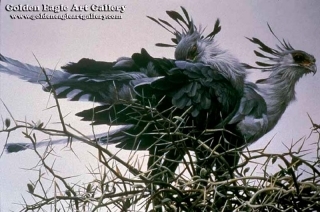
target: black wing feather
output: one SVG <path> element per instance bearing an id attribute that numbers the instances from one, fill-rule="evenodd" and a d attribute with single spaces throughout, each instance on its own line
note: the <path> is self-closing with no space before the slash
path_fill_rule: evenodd
<path id="1" fill-rule="evenodd" d="M 151 62 L 161 77 L 147 84 L 137 85 L 135 87 L 135 92 L 139 94 L 140 101 L 145 98 L 156 97 L 157 102 L 165 96 L 167 108 L 173 106 L 184 110 L 191 105 L 199 112 L 210 113 L 215 109 L 215 114 L 222 111 L 226 115 L 233 111 L 232 105 L 236 105 L 240 95 L 226 79 L 216 70 L 209 66 L 199 63 L 194 63 L 183 61 L 176 61 L 165 59 L 152 58 L 144 49 L 140 54 L 137 53 L 132 56 L 135 66 L 141 67 L 143 69 Z M 150 95 L 145 95 L 147 93 Z"/>
<path id="2" fill-rule="evenodd" d="M 80 60 L 76 63 L 70 63 L 64 66 L 62 66 L 62 69 L 69 73 L 74 74 L 99 74 L 104 71 L 109 70 L 111 70 L 114 65 L 115 65 L 115 62 L 105 62 L 97 61 L 90 59 L 84 58 Z"/>

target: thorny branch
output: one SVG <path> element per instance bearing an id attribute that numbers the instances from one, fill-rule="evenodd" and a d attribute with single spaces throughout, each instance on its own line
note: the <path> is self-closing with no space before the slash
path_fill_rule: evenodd
<path id="1" fill-rule="evenodd" d="M 280 154 L 267 153 L 265 148 L 240 153 L 243 159 L 238 165 L 233 178 L 220 180 L 216 177 L 214 168 L 206 171 L 206 177 L 197 175 L 196 168 L 193 162 L 192 151 L 186 148 L 187 156 L 181 163 L 181 169 L 176 173 L 170 173 L 175 177 L 169 182 L 160 180 L 161 177 L 150 176 L 150 170 L 144 171 L 139 157 L 130 157 L 127 161 L 104 147 L 94 138 L 90 138 L 64 122 L 58 99 L 53 89 L 52 91 L 58 110 L 62 130 L 51 129 L 42 123 L 30 123 L 26 121 L 17 121 L 7 108 L 11 119 L 3 120 L 3 128 L 0 133 L 7 133 L 7 141 L 11 133 L 20 129 L 24 129 L 23 135 L 33 146 L 33 150 L 40 160 L 37 166 L 39 173 L 38 179 L 33 182 L 28 183 L 27 188 L 34 202 L 24 202 L 22 211 L 29 211 L 44 210 L 48 207 L 57 211 L 159 211 L 163 210 L 168 211 L 302 211 L 314 211 L 320 208 L 320 184 L 319 155 L 320 125 L 314 123 L 310 117 L 312 125 L 312 133 L 318 135 L 318 139 L 313 145 L 317 146 L 317 158 L 315 162 L 309 161 L 304 158 L 307 154 L 313 154 L 302 149 L 306 146 L 304 140 L 298 141 L 290 146 L 287 152 Z M 87 169 L 92 178 L 85 183 L 71 182 L 74 178 L 58 174 L 55 165 L 48 162 L 49 156 L 54 156 L 53 147 L 48 146 L 43 155 L 39 152 L 36 145 L 38 132 L 54 138 L 58 136 L 67 138 L 70 142 L 76 140 L 82 141 L 86 145 L 92 146 L 97 151 L 91 155 L 99 161 L 98 167 Z M 207 146 L 205 141 L 197 139 L 190 133 L 184 133 L 184 127 L 193 128 L 183 124 L 186 117 L 186 113 L 179 117 L 165 116 L 154 107 L 146 107 L 135 103 L 128 106 L 152 115 L 159 127 L 153 134 L 160 140 L 169 139 L 165 142 L 172 143 L 172 148 L 183 147 L 183 141 L 192 140 L 199 143 L 201 147 L 212 153 L 207 157 L 219 159 L 226 153 L 219 153 Z M 278 172 L 272 173 L 268 169 L 273 166 L 278 166 Z M 214 133 L 215 129 L 207 129 L 205 133 Z M 166 170 L 159 170 L 158 176 L 162 175 Z M 262 174 L 258 175 L 256 170 L 262 170 Z M 14 122 L 14 126 L 10 127 L 10 120 Z M 143 129 L 139 135 L 131 135 L 137 137 L 144 133 Z M 46 75 L 49 86 L 51 81 Z M 142 113 L 140 121 L 144 122 Z M 51 182 L 48 187 L 46 180 Z M 179 140 L 169 140 L 174 137 Z M 234 149 L 229 151 L 239 151 Z M 259 163 L 255 161 L 264 161 Z"/>

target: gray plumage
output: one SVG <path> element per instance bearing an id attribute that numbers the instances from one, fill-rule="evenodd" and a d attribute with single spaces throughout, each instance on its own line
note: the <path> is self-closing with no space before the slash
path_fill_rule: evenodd
<path id="1" fill-rule="evenodd" d="M 210 140 L 210 147 L 214 148 L 220 142 L 222 134 L 218 133 L 206 137 L 201 133 L 206 129 L 222 128 L 233 133 L 224 135 L 227 142 L 222 142 L 220 146 L 216 151 L 223 152 L 233 148 L 240 149 L 260 138 L 275 126 L 289 104 L 295 97 L 294 89 L 297 82 L 304 74 L 316 72 L 315 60 L 313 56 L 300 50 L 294 50 L 290 44 L 280 41 L 281 46 L 277 50 L 269 47 L 256 38 L 248 39 L 258 45 L 263 53 L 255 51 L 257 56 L 269 60 L 265 62 L 257 62 L 258 68 L 242 64 L 227 51 L 221 50 L 214 38 L 221 29 L 218 19 L 212 32 L 205 36 L 203 31 L 196 27 L 184 8 L 182 8 L 185 18 L 175 11 L 168 11 L 167 14 L 183 28 L 181 32 L 166 21 L 149 17 L 174 35 L 173 45 L 159 43 L 158 46 L 175 48 L 175 60 L 153 58 L 144 50 L 129 57 L 123 57 L 114 62 L 99 62 L 87 59 L 83 59 L 76 63 L 71 63 L 63 67 L 64 71 L 53 73 L 49 71 L 50 75 L 54 74 L 53 87 L 61 98 L 68 97 L 72 100 L 81 100 L 84 96 L 88 100 L 103 103 L 100 107 L 80 112 L 77 115 L 88 121 L 95 117 L 94 124 L 120 124 L 132 125 L 124 131 L 113 134 L 117 140 L 105 135 L 99 139 L 105 143 L 117 143 L 118 147 L 126 149 L 148 149 L 151 156 L 161 156 L 166 148 L 170 149 L 173 144 L 160 146 L 155 149 L 155 144 L 161 140 L 150 135 L 160 128 L 151 116 L 145 116 L 143 122 L 137 122 L 140 118 L 140 111 L 132 111 L 122 102 L 139 101 L 143 103 L 144 98 L 139 89 L 142 88 L 152 93 L 156 100 L 162 100 L 160 111 L 167 111 L 170 107 L 175 107 L 173 117 L 178 117 L 191 106 L 186 125 L 196 128 L 193 135 L 201 140 Z M 39 68 L 21 63 L 1 56 L 0 71 L 15 75 L 22 75 L 26 79 L 34 83 L 38 81 L 37 74 L 28 75 L 27 72 L 38 73 Z M 192 141 L 186 141 L 186 147 L 195 149 L 199 167 L 211 167 L 216 163 L 207 159 L 210 153 L 204 151 Z M 167 160 L 160 164 L 174 171 L 178 164 L 169 161 L 181 161 L 185 153 L 184 149 L 178 149 L 174 146 L 166 155 Z M 270 72 L 268 79 L 259 80 L 255 83 L 245 81 L 246 69 L 255 68 Z M 231 168 L 238 162 L 239 156 L 235 153 L 225 154 Z M 21 151 L 27 145 L 13 146 L 18 144 L 8 144 L 6 148 Z M 140 133 L 142 128 L 147 132 L 134 140 L 127 135 L 136 135 Z M 19 67 L 19 71 L 10 72 L 15 66 Z M 122 112 L 114 113 L 108 107 Z M 156 160 L 149 162 L 149 168 L 154 164 Z M 152 98 L 146 99 L 152 103 Z"/>
<path id="2" fill-rule="evenodd" d="M 269 60 L 266 62 L 255 62 L 259 67 L 255 67 L 248 65 L 244 65 L 249 69 L 260 69 L 264 72 L 270 72 L 269 78 L 258 80 L 255 84 L 251 83 L 245 83 L 244 95 L 241 101 L 241 104 L 237 113 L 230 122 L 230 124 L 238 122 L 237 126 L 248 143 L 252 143 L 274 128 L 290 103 L 295 99 L 295 87 L 300 78 L 305 75 L 311 73 L 315 74 L 317 70 L 316 63 L 315 65 L 316 60 L 313 56 L 301 50 L 296 50 L 288 43 L 277 38 L 269 26 L 271 32 L 278 40 L 281 45 L 276 47 L 279 49 L 272 49 L 256 38 L 248 39 L 252 42 L 258 45 L 262 53 L 255 51 L 256 56 Z"/>
<path id="3" fill-rule="evenodd" d="M 71 63 L 63 67 L 63 71 L 68 77 L 52 81 L 53 88 L 57 93 L 59 98 L 67 97 L 71 100 L 80 100 L 85 98 L 103 104 L 94 109 L 84 110 L 77 115 L 90 122 L 94 116 L 93 124 L 130 125 L 134 127 L 110 136 L 103 136 L 97 140 L 103 143 L 116 143 L 118 147 L 125 149 L 147 149 L 151 153 L 147 167 L 164 166 L 174 171 L 184 156 L 187 150 L 178 146 L 173 142 L 165 142 L 171 137 L 170 133 L 164 138 L 160 131 L 177 130 L 169 126 L 164 128 L 167 123 L 161 123 L 154 118 L 152 113 L 141 116 L 146 111 L 137 111 L 127 106 L 128 101 L 135 99 L 143 105 L 145 101 L 149 107 L 149 102 L 161 102 L 157 109 L 161 112 L 165 111 L 166 116 L 179 117 L 188 111 L 185 123 L 181 130 L 185 133 L 203 140 L 213 140 L 210 145 L 213 149 L 218 143 L 221 133 L 217 133 L 215 138 L 208 136 L 203 137 L 202 132 L 207 129 L 222 128 L 232 131 L 233 127 L 229 129 L 226 125 L 237 111 L 243 92 L 245 77 L 245 70 L 241 63 L 227 51 L 220 49 L 214 38 L 221 28 L 219 20 L 216 21 L 213 31 L 206 35 L 194 25 L 186 11 L 182 8 L 185 18 L 173 11 L 167 11 L 168 15 L 183 28 L 180 32 L 171 26 L 171 31 L 174 36 L 175 60 L 153 58 L 144 50 L 129 57 L 121 57 L 115 62 L 99 62 L 87 59 L 83 59 L 76 63 Z M 206 165 L 202 158 L 206 158 L 207 151 L 201 151 L 197 142 L 189 140 L 184 144 L 196 151 L 199 166 L 215 166 L 211 162 Z M 216 151 L 223 152 L 230 148 L 234 148 L 243 143 L 241 138 L 236 131 L 234 136 L 241 139 L 230 146 L 226 142 Z M 31 146 L 23 144 L 8 144 L 6 147 L 8 152 L 20 151 Z M 144 91 L 150 91 L 155 98 L 150 98 L 146 101 L 139 89 L 141 86 Z M 25 72 L 35 69 L 37 67 L 28 66 Z M 167 22 L 150 18 L 160 24 Z M 159 164 L 159 158 L 165 155 L 165 159 Z M 231 167 L 235 160 L 230 160 Z M 5 70 L 9 75 L 11 70 Z M 160 130 L 159 135 L 154 134 Z M 138 137 L 129 135 L 140 135 Z"/>
<path id="4" fill-rule="evenodd" d="M 208 35 L 204 35 L 204 30 L 195 26 L 193 21 L 185 9 L 182 6 L 181 8 L 186 18 L 184 18 L 178 13 L 174 11 L 167 11 L 167 14 L 182 27 L 182 31 L 180 31 L 167 22 L 161 19 L 157 20 L 151 17 L 148 17 L 157 23 L 175 36 L 172 40 L 175 45 L 159 43 L 155 45 L 162 47 L 174 47 L 175 49 L 174 55 L 177 60 L 189 61 L 202 63 L 210 66 L 213 70 L 217 70 L 227 79 L 228 79 L 237 90 L 242 93 L 246 74 L 245 69 L 239 61 L 231 54 L 227 50 L 222 50 L 214 39 L 217 34 L 221 31 L 220 20 L 216 20 L 213 30 Z"/>
<path id="5" fill-rule="evenodd" d="M 77 101 L 81 100 L 86 101 L 93 101 L 104 104 L 112 104 L 122 100 L 128 101 L 134 98 L 134 92 L 132 91 L 132 87 L 137 85 L 141 81 L 145 80 L 150 82 L 153 79 L 146 75 L 149 73 L 138 72 L 112 71 L 108 69 L 118 64 L 123 64 L 129 60 L 126 58 L 120 58 L 116 61 L 111 63 L 105 62 L 100 62 L 102 65 L 95 61 L 88 59 L 82 59 L 77 64 L 85 63 L 85 69 L 88 65 L 89 71 L 87 72 L 83 72 L 73 73 L 73 70 L 64 70 L 65 65 L 62 70 L 55 70 L 23 63 L 19 61 L 4 56 L 0 54 L 0 72 L 16 76 L 31 83 L 40 84 L 43 86 L 43 90 L 49 92 L 51 89 L 46 81 L 45 72 L 59 99 L 60 98 L 67 98 L 72 101 Z M 132 81 L 132 83 L 122 83 Z"/>
<path id="6" fill-rule="evenodd" d="M 43 75 L 43 71 L 47 74 L 51 82 L 54 83 L 61 80 L 62 79 L 66 79 L 68 78 L 72 75 L 66 72 L 57 71 L 50 69 L 44 68 L 43 70 L 41 67 L 35 66 L 29 64 L 23 63 L 17 60 L 12 59 L 4 56 L 0 54 L 0 71 L 3 73 L 7 73 L 7 74 L 16 76 L 22 79 L 32 83 L 46 85 L 46 79 L 44 73 Z"/>

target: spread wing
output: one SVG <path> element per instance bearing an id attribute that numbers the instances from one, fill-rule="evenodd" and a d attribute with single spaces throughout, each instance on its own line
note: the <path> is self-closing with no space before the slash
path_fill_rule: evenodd
<path id="1" fill-rule="evenodd" d="M 126 131 L 122 132 L 121 139 L 108 138 L 104 142 L 119 142 L 119 147 L 129 149 L 145 149 L 162 139 L 164 134 L 168 135 L 172 132 L 177 130 L 177 127 L 183 131 L 187 130 L 199 134 L 204 130 L 209 128 L 222 127 L 229 122 L 231 118 L 235 113 L 240 103 L 241 95 L 219 71 L 208 65 L 201 63 L 193 63 L 185 61 L 170 60 L 163 58 L 152 58 L 143 49 L 142 53 L 133 55 L 130 60 L 116 64 L 111 71 L 115 73 L 141 73 L 141 77 L 124 82 L 120 76 L 116 83 L 125 82 L 130 89 L 131 99 L 123 99 L 110 104 L 106 103 L 103 105 L 77 113 L 83 120 L 90 121 L 94 124 L 123 125 L 132 125 L 133 127 Z M 179 121 L 172 123 L 170 119 Z M 106 78 L 106 83 L 110 80 Z"/>

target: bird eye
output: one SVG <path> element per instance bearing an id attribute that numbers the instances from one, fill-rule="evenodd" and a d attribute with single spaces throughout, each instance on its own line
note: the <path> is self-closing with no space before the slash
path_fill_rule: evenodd
<path id="1" fill-rule="evenodd" d="M 295 62 L 300 63 L 304 62 L 306 59 L 304 55 L 299 53 L 296 53 L 292 55 Z"/>
<path id="2" fill-rule="evenodd" d="M 188 53 L 187 59 L 194 60 L 194 59 L 197 55 L 197 46 L 195 43 L 190 49 Z"/>

